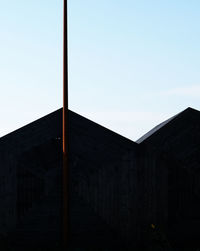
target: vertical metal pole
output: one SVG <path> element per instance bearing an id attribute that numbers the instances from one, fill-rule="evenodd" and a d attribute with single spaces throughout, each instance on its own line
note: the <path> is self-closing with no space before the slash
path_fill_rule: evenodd
<path id="1" fill-rule="evenodd" d="M 67 16 L 67 0 L 64 0 L 63 23 L 63 244 L 64 250 L 67 250 L 69 237 L 68 221 L 69 223 L 68 214 L 68 200 L 69 202 L 68 193 L 68 141 L 68 32 L 67 25 L 68 27 Z"/>

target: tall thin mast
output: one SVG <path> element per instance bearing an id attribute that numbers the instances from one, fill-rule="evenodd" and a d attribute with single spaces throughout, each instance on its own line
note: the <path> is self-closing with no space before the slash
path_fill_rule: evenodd
<path id="1" fill-rule="evenodd" d="M 66 250 L 68 245 L 68 237 L 69 233 L 68 228 L 68 160 L 68 108 L 68 32 L 67 25 L 68 27 L 67 16 L 67 0 L 64 0 L 63 23 L 63 244 L 64 250 Z"/>

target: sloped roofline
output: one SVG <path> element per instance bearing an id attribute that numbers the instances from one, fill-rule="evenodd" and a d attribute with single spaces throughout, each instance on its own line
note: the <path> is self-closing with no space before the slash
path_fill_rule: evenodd
<path id="1" fill-rule="evenodd" d="M 0 140 L 5 138 L 15 133 L 23 130 L 24 129 L 25 129 L 30 126 L 35 124 L 35 123 L 39 122 L 43 119 L 48 119 L 48 117 L 49 117 L 57 113 L 57 112 L 61 112 L 62 108 L 60 108 L 52 112 L 37 119 L 19 128 L 14 130 L 14 131 L 8 133 L 0 137 Z"/>
<path id="2" fill-rule="evenodd" d="M 154 134 L 156 133 L 164 127 L 168 125 L 171 121 L 172 122 L 177 119 L 184 114 L 189 111 L 192 112 L 199 112 L 199 111 L 193 108 L 189 107 L 187 108 L 181 112 L 173 116 L 161 123 L 156 126 L 152 129 L 137 140 L 136 143 L 140 144 L 141 143 L 146 140 Z"/>
<path id="3" fill-rule="evenodd" d="M 43 119 L 49 119 L 47 118 L 53 115 L 56 115 L 56 113 L 62 113 L 62 109 L 64 108 L 60 108 L 42 117 L 38 118 L 38 119 L 27 124 L 7 134 L 0 137 L 0 141 L 12 135 L 17 132 L 19 132 L 28 127 L 35 124 L 35 123 L 39 122 Z M 106 131 L 116 135 L 117 136 L 123 138 L 123 139 L 131 142 L 136 145 L 137 145 L 137 143 L 128 138 L 125 137 L 105 127 L 85 117 L 73 111 L 69 110 L 70 113 L 75 115 L 82 119 L 86 120 L 91 123 L 92 123 L 97 126 L 103 128 L 101 129 L 105 129 Z"/>

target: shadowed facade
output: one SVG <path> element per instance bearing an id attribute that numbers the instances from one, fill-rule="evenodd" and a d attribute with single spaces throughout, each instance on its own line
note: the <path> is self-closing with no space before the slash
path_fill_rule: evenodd
<path id="1" fill-rule="evenodd" d="M 72 112 L 69 112 L 69 133 L 70 199 L 70 246 L 89 247 L 100 245 L 118 246 L 125 243 L 128 236 L 129 229 L 132 225 L 130 219 L 135 212 L 137 204 L 132 202 L 136 199 L 136 184 L 132 184 L 136 170 L 136 152 L 137 144 Z M 62 109 L 53 113 L 18 130 L 2 138 L 0 144 L 1 176 L 7 181 L 4 185 L 6 200 L 2 200 L 2 213 L 6 214 L 5 224 L 1 226 L 1 232 L 7 231 L 13 242 L 20 246 L 33 245 L 40 246 L 53 245 L 60 242 L 61 220 L 61 194 L 62 142 Z M 126 206 L 127 196 L 131 196 L 129 202 L 132 212 Z M 129 173 L 133 176 L 129 183 L 125 181 Z M 125 207 L 119 206 L 123 202 Z M 126 173 L 121 170 L 126 168 Z"/>
<path id="2" fill-rule="evenodd" d="M 198 243 L 199 236 L 198 225 L 200 219 L 199 160 L 199 152 L 200 136 L 199 132 L 200 112 L 189 108 L 163 123 L 135 142 L 125 138 L 69 110 L 69 148 L 70 206 L 69 211 L 70 219 L 69 230 L 70 246 L 76 248 L 109 247 L 111 249 L 140 246 L 141 242 L 146 240 L 145 233 L 152 223 L 160 227 L 168 236 L 171 242 L 176 245 L 183 243 L 183 235 L 185 243 Z M 58 245 L 61 240 L 62 166 L 62 108 L 0 139 L 0 204 L 0 231 L 7 234 L 10 241 L 20 248 L 32 246 L 41 247 L 52 247 Z"/>
<path id="3" fill-rule="evenodd" d="M 200 112 L 191 108 L 187 108 L 187 109 L 159 125 L 152 130 L 137 141 L 143 149 L 148 152 L 152 152 L 156 155 L 155 162 L 159 169 L 159 172 L 165 172 L 167 192 L 167 198 L 165 205 L 167 209 L 167 221 L 168 235 L 174 245 L 179 246 L 194 246 L 199 247 L 200 234 L 199 230 L 200 220 Z M 161 166 L 157 163 L 159 154 L 164 160 L 165 165 Z M 157 194 L 158 198 L 155 200 L 159 202 L 159 196 L 163 196 L 163 191 L 161 191 Z M 157 215 L 159 215 L 159 209 L 157 209 Z"/>

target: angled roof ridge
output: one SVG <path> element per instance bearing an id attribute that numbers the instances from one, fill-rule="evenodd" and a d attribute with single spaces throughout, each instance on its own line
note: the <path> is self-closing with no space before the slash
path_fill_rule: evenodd
<path id="1" fill-rule="evenodd" d="M 136 143 L 141 143 L 158 131 L 167 125 L 171 122 L 178 118 L 181 115 L 185 114 L 187 112 L 199 112 L 199 111 L 193 108 L 189 107 L 187 107 L 187 108 L 171 117 L 157 125 L 157 126 L 154 127 L 149 131 L 137 140 Z"/>
<path id="2" fill-rule="evenodd" d="M 106 130 L 107 131 L 117 135 L 124 139 L 129 141 L 135 144 L 137 144 L 136 142 L 116 132 L 96 122 L 88 118 L 84 117 L 84 116 L 77 113 L 73 111 L 71 111 L 71 113 L 76 115 L 83 119 L 88 121 L 96 125 L 97 126 L 98 126 Z"/>
<path id="3" fill-rule="evenodd" d="M 194 111 L 195 111 L 199 112 L 200 111 L 196 109 L 191 107 L 188 107 L 181 112 L 182 113 L 189 110 Z"/>
<path id="4" fill-rule="evenodd" d="M 0 137 L 0 141 L 16 132 L 20 131 L 27 128 L 32 125 L 39 122 L 44 119 L 46 120 L 49 117 L 53 115 L 55 115 L 59 112 L 62 112 L 62 108 L 60 108 L 50 113 L 35 120 L 13 131 Z M 136 142 L 116 132 L 111 130 L 112 129 L 106 128 L 106 127 L 102 125 L 97 123 L 98 122 L 92 121 L 92 120 L 85 117 L 84 116 L 77 113 L 68 109 L 70 113 L 76 116 L 77 116 L 82 119 L 86 120 L 91 123 L 92 123 L 100 128 L 101 128 L 122 138 L 125 140 L 129 141 L 135 144 L 136 144 Z"/>
<path id="5" fill-rule="evenodd" d="M 22 126 L 4 135 L 0 137 L 0 140 L 3 139 L 3 138 L 8 136 L 16 132 L 26 128 L 27 127 L 33 124 L 38 122 L 42 119 L 45 119 L 52 115 L 57 113 L 58 112 L 62 110 L 62 108 L 60 108 L 50 113 L 48 113 L 48 114 L 38 118 L 38 119 L 35 120 L 30 122 L 29 123 Z"/>

